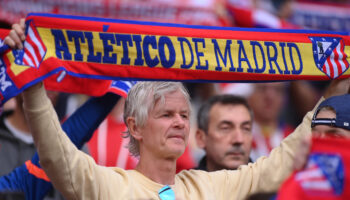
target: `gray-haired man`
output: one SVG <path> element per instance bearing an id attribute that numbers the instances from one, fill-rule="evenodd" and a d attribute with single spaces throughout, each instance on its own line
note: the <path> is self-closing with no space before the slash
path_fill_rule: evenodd
<path id="1" fill-rule="evenodd" d="M 276 190 L 280 184 L 291 172 L 295 153 L 299 147 L 301 139 L 306 135 L 311 134 L 311 124 L 312 112 L 308 113 L 299 127 L 288 137 L 282 142 L 281 146 L 273 150 L 270 156 L 262 158 L 252 164 L 242 166 L 237 170 L 224 170 L 213 172 L 207 172 L 199 170 L 183 171 L 177 174 L 175 172 L 177 159 L 184 151 L 186 147 L 189 133 L 189 116 L 191 112 L 188 95 L 181 83 L 167 82 L 139 82 L 130 91 L 126 102 L 124 118 L 128 128 L 132 143 L 130 147 L 134 155 L 139 155 L 140 160 L 135 170 L 125 170 L 118 168 L 109 168 L 96 165 L 92 158 L 75 148 L 63 132 L 52 107 L 45 94 L 43 86 L 39 84 L 28 89 L 23 94 L 25 111 L 29 120 L 41 161 L 42 166 L 53 183 L 55 187 L 59 189 L 67 199 L 169 199 L 214 199 L 243 199 L 248 195 L 255 192 Z"/>

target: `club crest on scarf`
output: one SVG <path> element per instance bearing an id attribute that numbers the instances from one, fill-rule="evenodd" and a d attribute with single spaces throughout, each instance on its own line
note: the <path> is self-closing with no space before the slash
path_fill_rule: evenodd
<path id="1" fill-rule="evenodd" d="M 320 154 L 316 153 L 311 155 L 305 170 L 297 173 L 294 179 L 298 182 L 305 192 L 311 196 L 338 196 L 342 194 L 344 190 L 344 181 L 345 177 L 344 170 L 344 164 L 341 158 L 341 156 L 333 154 Z"/>
<path id="2" fill-rule="evenodd" d="M 24 48 L 23 53 L 17 55 L 20 57 L 16 56 L 15 63 L 21 65 L 26 65 L 32 67 L 38 68 L 44 57 L 46 53 L 46 48 L 39 35 L 36 29 L 31 21 L 29 21 L 29 24 L 27 30 L 26 39 L 24 43 Z"/>
<path id="3" fill-rule="evenodd" d="M 335 79 L 345 72 L 349 68 L 349 64 L 347 61 L 347 56 L 344 51 L 344 46 L 345 48 L 344 42 L 341 38 L 333 37 L 308 37 L 312 41 L 314 61 L 317 67 L 320 70 L 332 79 Z"/>

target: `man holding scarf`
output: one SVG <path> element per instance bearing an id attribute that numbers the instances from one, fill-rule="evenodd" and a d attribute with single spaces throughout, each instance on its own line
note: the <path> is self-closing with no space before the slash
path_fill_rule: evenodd
<path id="1" fill-rule="evenodd" d="M 168 82 L 139 82 L 129 92 L 124 112 L 124 120 L 127 125 L 130 139 L 129 150 L 141 158 L 135 170 L 125 170 L 118 168 L 109 168 L 98 166 L 91 157 L 78 150 L 64 133 L 50 102 L 47 97 L 42 82 L 27 89 L 23 94 L 25 112 L 33 133 L 34 140 L 40 157 L 40 163 L 56 188 L 68 199 L 176 199 L 243 199 L 251 193 L 277 190 L 281 183 L 292 171 L 294 158 L 303 138 L 311 134 L 311 119 L 314 112 L 309 112 L 301 123 L 291 135 L 284 139 L 280 146 L 274 149 L 269 156 L 260 158 L 257 162 L 242 166 L 237 170 L 223 170 L 210 173 L 198 170 L 183 171 L 178 174 L 175 173 L 177 159 L 184 151 L 188 141 L 189 129 L 189 118 L 191 111 L 188 93 L 180 83 Z"/>

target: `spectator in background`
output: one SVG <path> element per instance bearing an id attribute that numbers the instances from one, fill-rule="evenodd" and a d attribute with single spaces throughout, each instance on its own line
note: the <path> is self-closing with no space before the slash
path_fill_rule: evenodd
<path id="1" fill-rule="evenodd" d="M 206 155 L 201 160 L 197 169 L 208 171 L 214 171 L 224 169 L 236 169 L 241 165 L 248 164 L 252 142 L 252 133 L 253 113 L 245 99 L 242 97 L 231 95 L 218 95 L 211 98 L 203 104 L 199 110 L 197 117 L 198 128 L 196 132 L 196 139 L 199 147 L 205 150 Z"/>
<path id="2" fill-rule="evenodd" d="M 122 137 L 124 133 L 127 129 L 123 120 L 123 110 L 125 99 L 121 98 L 107 117 L 96 130 L 91 139 L 88 143 L 89 152 L 91 156 L 95 159 L 96 163 L 100 165 L 112 167 L 119 167 L 125 169 L 134 169 L 138 161 L 135 157 L 132 156 L 126 147 L 129 141 L 129 138 Z"/>
<path id="3" fill-rule="evenodd" d="M 33 140 L 23 112 L 22 103 L 23 102 L 20 94 L 16 99 L 14 110 L 7 111 L 0 115 L 0 121 L 0 176 L 7 174 L 13 170 L 14 168 L 19 166 L 29 159 L 34 155 L 35 151 Z"/>
<path id="4" fill-rule="evenodd" d="M 322 198 L 327 199 L 349 199 L 348 186 L 346 186 L 349 179 L 348 168 L 348 164 L 350 159 L 347 148 L 348 141 L 342 142 L 341 138 L 350 139 L 350 103 L 350 92 L 349 87 L 350 79 L 345 80 L 337 80 L 333 81 L 327 90 L 325 96 L 330 98 L 323 100 L 315 110 L 311 125 L 312 129 L 312 136 L 316 139 L 312 141 L 316 143 L 314 147 L 310 148 L 314 150 L 309 154 L 310 142 L 306 140 L 300 149 L 299 156 L 296 156 L 296 160 L 295 165 L 296 171 L 280 188 L 276 199 L 318 199 Z M 332 140 L 329 138 L 337 138 L 337 140 Z M 322 141 L 316 138 L 323 138 Z M 332 94 L 326 94 L 330 92 L 331 90 Z M 344 91 L 348 92 L 344 95 Z"/>
<path id="5" fill-rule="evenodd" d="M 290 20 L 291 16 L 292 18 L 293 10 L 292 8 L 293 0 L 271 0 L 273 6 L 275 11 L 276 15 L 277 16 L 282 20 Z"/>
<path id="6" fill-rule="evenodd" d="M 35 149 L 32 136 L 25 118 L 22 106 L 23 101 L 21 95 L 19 95 L 14 99 L 16 100 L 15 105 L 13 110 L 9 110 L 4 112 L 0 117 L 0 176 L 4 175 L 8 173 L 25 162 L 25 161 L 30 159 L 35 153 Z M 64 102 L 58 101 L 59 97 L 59 93 L 52 91 L 47 91 L 48 95 L 55 108 L 59 107 L 62 108 Z M 62 116 L 62 112 L 58 112 L 58 116 Z"/>
<path id="7" fill-rule="evenodd" d="M 285 104 L 287 88 L 286 84 L 282 82 L 277 82 L 275 83 L 262 83 L 252 84 L 253 89 L 251 94 L 247 98 L 249 104 L 252 108 L 254 115 L 254 120 L 252 132 L 253 134 L 253 143 L 251 155 L 251 159 L 255 160 L 261 156 L 265 156 L 269 155 L 270 151 L 281 144 L 279 143 L 295 129 L 292 126 L 286 123 L 281 117 L 281 113 Z"/>
<path id="8" fill-rule="evenodd" d="M 37 153 L 31 158 L 33 159 L 27 161 L 19 167 L 13 170 L 8 174 L 0 177 L 0 199 L 24 199 L 24 197 L 28 200 L 39 200 L 44 198 L 45 200 L 56 199 L 60 197 L 57 192 L 52 193 L 52 185 L 45 173 L 41 168 L 39 164 L 39 159 Z M 119 96 L 108 92 L 105 96 L 92 98 L 83 105 L 71 116 L 62 124 L 62 129 L 64 129 L 69 137 L 79 150 L 91 137 L 93 132 L 106 116 L 113 107 L 119 98 Z M 22 192 L 24 196 L 20 196 Z M 50 191 L 49 195 L 46 194 Z"/>
<path id="9" fill-rule="evenodd" d="M 277 82 L 273 83 L 240 84 L 226 84 L 221 87 L 222 93 L 237 94 L 245 96 L 254 114 L 254 118 L 252 128 L 252 134 L 253 138 L 251 154 L 250 155 L 252 160 L 254 161 L 261 156 L 267 156 L 271 150 L 279 145 L 283 138 L 290 134 L 293 130 L 293 127 L 287 123 L 281 116 L 287 95 L 287 87 L 285 83 L 281 82 Z"/>
<path id="10" fill-rule="evenodd" d="M 329 137 L 346 138 L 350 138 L 350 94 L 346 94 L 348 95 L 336 96 L 332 97 L 322 102 L 317 109 L 314 116 L 311 124 L 312 128 L 313 135 L 317 137 Z"/>
<path id="11" fill-rule="evenodd" d="M 32 158 L 36 151 L 31 133 L 29 127 L 25 118 L 22 105 L 23 100 L 20 94 L 15 99 L 15 104 L 13 110 L 8 110 L 1 114 L 0 119 L 0 176 L 3 176 L 12 172 L 15 168 L 20 166 L 28 160 Z M 58 107 L 62 108 L 62 102 L 64 105 L 64 102 L 58 101 L 59 97 L 59 92 L 47 91 L 48 95 L 52 103 Z M 57 191 L 50 189 L 48 193 L 45 198 L 46 200 L 53 199 L 63 199 Z M 61 113 L 57 115 L 63 116 Z"/>
<path id="12" fill-rule="evenodd" d="M 292 0 L 279 0 L 275 1 L 265 0 L 248 0 L 244 1 L 236 0 L 228 0 L 226 4 L 227 10 L 232 16 L 234 22 L 234 26 L 241 27 L 251 27 L 264 28 L 295 29 L 299 27 L 291 23 L 287 20 L 292 13 L 291 6 Z"/>

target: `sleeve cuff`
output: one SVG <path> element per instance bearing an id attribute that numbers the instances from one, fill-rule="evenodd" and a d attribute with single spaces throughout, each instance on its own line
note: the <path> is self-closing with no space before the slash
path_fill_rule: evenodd
<path id="1" fill-rule="evenodd" d="M 41 82 L 30 87 L 23 92 L 23 99 L 24 103 L 23 105 L 25 110 L 35 110 L 39 108 L 41 108 L 45 105 L 48 104 L 49 100 L 46 94 L 46 91 L 43 83 Z"/>

